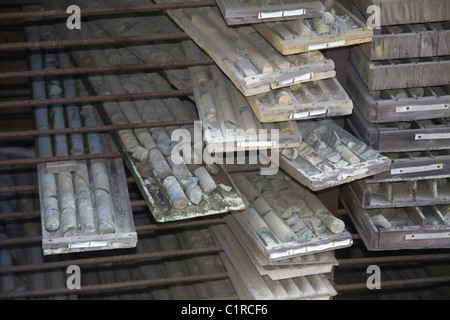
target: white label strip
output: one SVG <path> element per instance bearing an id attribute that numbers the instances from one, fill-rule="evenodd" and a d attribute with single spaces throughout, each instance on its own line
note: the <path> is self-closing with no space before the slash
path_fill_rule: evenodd
<path id="1" fill-rule="evenodd" d="M 297 77 L 286 80 L 281 80 L 277 81 L 277 84 L 280 85 L 285 85 L 293 83 L 304 80 L 308 80 L 312 78 L 314 74 L 315 73 L 308 73 Z"/>
<path id="2" fill-rule="evenodd" d="M 290 119 L 293 120 L 298 119 L 305 118 L 309 116 L 309 112 L 298 112 L 300 113 L 295 113 L 290 115 Z"/>
<path id="3" fill-rule="evenodd" d="M 277 141 L 246 141 L 244 142 L 238 142 L 237 145 L 239 147 L 274 147 L 278 145 Z"/>
<path id="4" fill-rule="evenodd" d="M 283 17 L 283 11 L 278 11 L 274 12 L 260 12 L 258 15 L 258 19 L 265 19 L 278 18 Z"/>
<path id="5" fill-rule="evenodd" d="M 405 240 L 422 240 L 439 239 L 443 239 L 450 238 L 450 233 L 448 232 L 445 232 L 441 233 L 433 233 L 413 234 L 408 234 L 405 236 Z"/>
<path id="6" fill-rule="evenodd" d="M 318 50 L 335 47 L 344 45 L 348 42 L 345 40 L 339 40 L 341 41 L 336 41 L 332 42 L 319 44 L 309 45 L 307 48 L 308 51 Z"/>
<path id="7" fill-rule="evenodd" d="M 327 113 L 327 109 L 318 109 L 320 110 L 316 110 L 310 111 L 310 116 L 315 116 L 325 114 Z"/>
<path id="8" fill-rule="evenodd" d="M 435 134 L 416 134 L 415 136 L 415 140 L 441 140 L 450 139 L 450 133 L 437 133 Z"/>
<path id="9" fill-rule="evenodd" d="M 303 8 L 299 9 L 289 10 L 282 11 L 266 12 L 259 12 L 258 15 L 258 19 L 269 19 L 285 17 L 300 16 L 305 14 L 306 12 L 307 11 Z"/>
<path id="10" fill-rule="evenodd" d="M 425 111 L 447 110 L 448 110 L 450 106 L 449 104 L 436 104 L 434 105 L 416 105 L 408 106 L 396 107 L 396 113 L 414 112 Z"/>
<path id="11" fill-rule="evenodd" d="M 443 163 L 438 163 L 440 164 L 436 164 L 425 166 L 410 167 L 391 169 L 391 172 L 390 170 L 391 175 L 404 174 L 422 172 L 438 170 L 442 170 L 444 167 Z"/>
<path id="12" fill-rule="evenodd" d="M 69 244 L 69 248 L 75 249 L 80 248 L 85 248 L 100 247 L 104 247 L 108 246 L 109 242 L 107 241 L 89 241 L 87 242 L 83 242 L 71 244 Z"/>
<path id="13" fill-rule="evenodd" d="M 301 9 L 287 10 L 283 11 L 283 16 L 286 17 L 297 16 L 304 15 L 306 13 L 306 9 L 302 8 Z"/>

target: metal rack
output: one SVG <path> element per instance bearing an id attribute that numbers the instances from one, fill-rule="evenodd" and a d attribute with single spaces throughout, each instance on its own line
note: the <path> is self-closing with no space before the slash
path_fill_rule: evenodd
<path id="1" fill-rule="evenodd" d="M 194 259 L 205 257 L 216 259 L 223 250 L 212 242 L 204 247 L 190 246 L 167 249 L 146 250 L 140 243 L 137 248 L 119 252 L 74 254 L 62 257 L 43 257 L 40 251 L 39 217 L 37 187 L 33 172 L 35 164 L 66 160 L 85 160 L 97 158 L 111 159 L 120 157 L 120 153 L 97 154 L 93 156 L 72 156 L 47 159 L 34 156 L 24 158 L 14 154 L 8 159 L 0 158 L 0 173 L 6 171 L 17 181 L 12 185 L 0 185 L 0 199 L 26 199 L 30 201 L 20 201 L 11 212 L 1 212 L 0 217 L 0 228 L 11 233 L 7 238 L 0 238 L 0 252 L 12 257 L 10 265 L 5 259 L 0 267 L 0 280 L 9 277 L 22 281 L 23 286 L 15 292 L 0 292 L 0 299 L 29 299 L 42 298 L 61 299 L 126 298 L 153 299 L 159 296 L 174 298 L 183 296 L 173 288 L 183 287 L 189 292 L 198 286 L 219 281 L 228 281 L 229 275 L 221 268 L 206 274 L 194 267 L 186 269 L 186 265 L 195 266 Z M 180 61 L 173 63 L 147 64 L 121 67 L 77 68 L 63 70 L 27 71 L 17 71 L 14 65 L 1 64 L 0 81 L 0 153 L 7 148 L 20 146 L 30 150 L 33 146 L 33 137 L 44 135 L 95 132 L 110 132 L 118 130 L 192 124 L 194 120 L 122 125 L 107 125 L 86 128 L 54 130 L 33 130 L 30 115 L 33 106 L 43 104 L 96 102 L 145 98 L 179 97 L 193 94 L 192 90 L 178 90 L 137 94 L 81 97 L 34 101 L 27 87 L 31 78 L 39 76 L 85 75 L 92 72 L 110 72 L 146 70 L 158 70 L 212 64 L 210 58 L 199 61 Z M 389 275 L 388 280 L 381 282 L 384 289 L 392 289 L 394 297 L 417 297 L 440 298 L 448 297 L 448 293 L 439 290 L 450 282 L 450 275 L 437 268 L 450 263 L 450 254 L 444 250 L 416 252 L 370 253 L 365 250 L 358 234 L 353 230 L 354 245 L 350 248 L 336 252 L 339 264 L 331 277 L 335 279 L 336 298 L 355 298 L 354 292 L 367 291 L 365 279 L 367 266 L 377 264 Z M 26 0 L 14 1 L 2 1 L 0 8 L 0 42 L 0 56 L 3 61 L 20 59 L 19 64 L 26 69 L 26 50 L 33 48 L 49 49 L 64 47 L 90 46 L 102 44 L 124 45 L 159 40 L 179 40 L 189 38 L 184 33 L 156 36 L 145 36 L 125 38 L 87 39 L 80 41 L 63 41 L 32 43 L 22 42 L 23 19 L 39 16 L 48 19 L 67 16 L 66 12 L 21 12 L 21 5 L 41 3 L 38 1 Z M 182 237 L 183 232 L 207 230 L 209 226 L 225 223 L 223 217 L 203 218 L 197 220 L 159 224 L 155 224 L 131 177 L 127 180 L 130 191 L 137 232 L 140 239 L 154 239 L 160 236 Z M 84 11 L 83 15 L 117 14 L 131 12 L 145 12 L 175 8 L 181 4 L 165 5 L 152 5 Z M 65 286 L 66 268 L 71 265 L 77 265 L 87 270 L 83 278 L 83 287 L 76 291 L 70 290 Z M 143 264 L 173 270 L 179 268 L 179 273 L 152 278 L 142 270 Z M 190 298 L 237 299 L 236 295 L 230 287 L 226 294 L 207 297 L 195 296 Z M 415 272 L 389 272 L 395 267 L 409 267 L 413 265 Z M 215 5 L 215 1 L 196 1 L 186 5 L 191 6 Z M 366 297 L 376 299 L 387 292 L 370 292 Z M 339 209 L 333 213 L 348 220 L 345 210 Z M 9 43 L 2 35 L 6 30 L 12 29 Z M 420 296 L 421 288 L 426 288 L 427 294 Z M 255 167 L 244 167 L 239 170 L 255 170 Z M 348 59 L 343 49 L 343 59 Z M 14 85 L 4 85 L 14 81 Z"/>

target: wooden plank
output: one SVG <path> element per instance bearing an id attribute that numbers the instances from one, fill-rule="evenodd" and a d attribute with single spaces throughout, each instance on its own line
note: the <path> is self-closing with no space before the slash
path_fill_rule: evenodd
<path id="1" fill-rule="evenodd" d="M 391 170 L 372 176 L 374 177 L 369 178 L 375 182 L 383 182 L 404 181 L 430 179 L 442 179 L 450 177 L 450 150 L 439 150 L 441 151 L 420 152 L 413 154 L 405 153 L 407 154 L 398 153 L 384 154 L 392 159 Z"/>
<path id="2" fill-rule="evenodd" d="M 288 20 L 292 20 L 302 18 L 310 18 L 323 16 L 324 7 L 320 1 L 303 0 L 295 1 L 273 1 L 269 3 L 260 4 L 260 1 L 243 1 L 221 0 L 217 0 L 217 4 L 220 9 L 223 16 L 228 25 L 235 25 L 253 23 L 257 23 Z"/>
<path id="3" fill-rule="evenodd" d="M 392 198 L 390 198 L 380 190 L 379 183 L 372 180 L 363 180 L 355 182 L 350 185 L 361 207 L 368 209 L 384 208 L 407 207 L 441 205 L 449 203 L 450 199 L 450 185 L 446 179 L 431 179 L 429 180 L 419 180 L 395 182 L 390 182 L 382 183 L 381 186 L 388 185 L 392 187 Z"/>
<path id="4" fill-rule="evenodd" d="M 342 221 L 335 219 L 318 198 L 309 191 L 292 180 L 287 180 L 287 175 L 279 172 L 273 176 L 261 176 L 257 173 L 233 174 L 232 177 L 248 202 L 248 210 L 256 210 L 257 217 L 247 215 L 245 211 L 241 213 L 235 213 L 234 217 L 239 223 L 243 231 L 252 240 L 254 244 L 269 261 L 278 261 L 283 259 L 303 256 L 308 254 L 328 251 L 351 245 L 351 241 Z M 267 225 L 263 228 L 257 228 L 255 222 L 258 218 L 263 220 Z"/>
<path id="5" fill-rule="evenodd" d="M 432 86 L 450 85 L 450 80 L 447 75 L 450 70 L 450 60 L 448 56 L 433 58 L 421 58 L 413 61 L 406 59 L 383 61 L 370 61 L 364 54 L 360 48 L 355 47 L 350 50 L 350 60 L 354 67 L 369 89 L 374 91 L 379 90 L 399 89 Z"/>
<path id="6" fill-rule="evenodd" d="M 343 6 L 339 2 L 335 1 L 334 8 L 327 9 L 325 13 L 327 21 L 331 19 L 335 22 L 329 24 L 325 22 L 323 23 L 329 31 L 325 32 L 317 29 L 317 20 L 313 19 L 305 19 L 292 22 L 280 22 L 257 24 L 252 26 L 277 49 L 281 54 L 286 55 L 295 54 L 318 50 L 354 45 L 372 41 L 373 32 L 367 25 L 360 20 Z M 311 30 L 307 34 L 297 29 L 300 22 Z M 279 28 L 283 28 L 286 32 L 280 33 Z M 320 20 L 326 18 L 315 18 Z"/>
<path id="7" fill-rule="evenodd" d="M 417 58 L 439 56 L 445 56 L 450 54 L 450 49 L 447 41 L 450 36 L 450 26 L 448 22 L 441 23 L 412 25 L 405 25 L 392 27 L 382 27 L 382 34 L 373 35 L 373 42 L 361 45 L 361 49 L 368 58 L 373 61 L 378 60 Z"/>
<path id="8" fill-rule="evenodd" d="M 245 27 L 233 28 L 226 25 L 217 8 L 207 7 L 203 8 L 196 8 L 172 10 L 168 11 L 169 16 L 207 53 L 245 96 L 249 96 L 270 91 L 272 89 L 289 86 L 300 83 L 330 78 L 335 76 L 334 62 L 325 58 L 320 52 L 297 55 L 286 58 L 281 55 L 263 38 L 251 27 Z M 168 0 L 159 0 L 158 3 L 164 3 Z"/>
<path id="9" fill-rule="evenodd" d="M 341 199 L 364 242 L 368 250 L 372 251 L 387 250 L 420 249 L 445 248 L 450 247 L 450 228 L 448 223 L 443 223 L 443 218 L 436 218 L 436 210 L 430 207 L 395 208 L 377 209 L 363 209 L 357 202 L 351 189 L 347 186 L 342 190 Z M 383 215 L 391 226 L 387 228 L 385 227 L 375 227 L 371 218 L 377 215 Z M 448 211 L 448 205 L 437 207 L 442 212 Z"/>
<path id="10" fill-rule="evenodd" d="M 111 159 L 107 160 L 95 160 L 87 162 L 80 161 L 76 162 L 76 171 L 69 171 L 48 172 L 48 164 L 41 164 L 37 165 L 40 205 L 41 205 L 42 247 L 44 255 L 48 255 L 127 248 L 134 248 L 137 244 L 137 234 L 135 230 L 123 163 L 120 159 Z M 56 177 L 61 173 L 68 174 L 72 182 L 81 177 L 81 166 L 86 168 L 89 181 L 85 181 L 87 189 L 80 192 L 89 192 L 88 198 L 92 199 L 93 203 L 91 204 L 84 200 L 78 203 L 75 208 L 77 219 L 76 230 L 65 232 L 65 226 L 62 217 L 62 211 L 65 207 L 60 207 L 60 227 L 56 230 L 48 230 L 45 221 L 46 201 L 44 175 L 50 174 Z M 105 195 L 109 195 L 110 199 L 109 211 L 105 212 L 106 207 L 100 208 L 100 201 L 95 193 L 97 189 L 93 178 L 100 173 L 94 169 L 94 162 L 100 163 L 108 176 L 108 180 L 104 187 L 109 189 L 104 189 Z M 98 138 L 101 143 L 102 152 L 113 152 L 117 150 L 108 134 L 99 134 Z M 86 215 L 88 210 L 92 211 L 94 222 L 93 229 L 86 230 L 87 225 L 80 219 Z M 105 219 L 105 213 L 111 217 L 112 229 L 104 232 L 100 225 L 100 219 Z M 59 204 L 64 205 L 63 201 L 64 195 L 62 191 L 57 194 Z M 98 118 L 89 120 L 101 123 Z M 76 196 L 85 199 L 85 194 Z M 83 112 L 87 113 L 86 107 Z"/>
<path id="11" fill-rule="evenodd" d="M 331 79 L 321 80 L 314 82 L 305 83 L 300 86 L 294 86 L 290 88 L 279 89 L 263 94 L 247 97 L 248 101 L 259 121 L 263 122 L 275 122 L 293 120 L 302 120 L 326 117 L 332 117 L 352 114 L 353 104 L 346 92 L 336 78 Z M 290 98 L 287 102 L 282 100 L 278 95 L 286 93 Z"/>
<path id="12" fill-rule="evenodd" d="M 189 67 L 198 112 L 202 123 L 206 148 L 212 153 L 231 152 L 263 149 L 267 150 L 275 148 L 291 148 L 298 147 L 302 138 L 300 133 L 293 128 L 289 131 L 278 124 L 270 125 L 261 124 L 254 114 L 245 98 L 216 66 Z M 191 59 L 197 58 L 201 51 L 196 52 L 194 43 L 185 43 L 185 50 L 191 54 L 186 55 Z"/>
<path id="13" fill-rule="evenodd" d="M 288 157 L 282 154 L 280 158 L 280 167 L 288 173 L 295 179 L 312 190 L 316 191 L 340 185 L 388 170 L 390 165 L 390 159 L 383 156 L 366 145 L 330 120 L 311 120 L 300 122 L 303 124 L 299 128 L 302 133 L 304 143 L 301 148 L 304 147 L 296 158 Z M 318 140 L 316 132 L 323 136 Z"/>
<path id="14" fill-rule="evenodd" d="M 388 152 L 401 152 L 430 150 L 441 150 L 450 148 L 450 131 L 447 118 L 432 121 L 430 120 L 419 120 L 415 122 L 398 122 L 386 124 L 373 124 L 368 122 L 362 115 L 358 105 L 355 106 L 352 116 L 348 119 L 348 123 L 354 132 L 359 132 L 359 136 L 363 138 L 363 141 L 373 148 L 383 153 Z"/>
<path id="15" fill-rule="evenodd" d="M 358 204 L 357 199 L 352 190 L 348 186 L 344 186 L 344 187 L 340 189 L 340 198 L 354 225 L 357 230 L 367 249 L 372 250 L 378 248 L 378 229 L 376 228 L 367 212 L 363 211 L 361 207 Z"/>
<path id="16" fill-rule="evenodd" d="M 225 254 L 231 264 L 225 264 L 228 272 L 231 266 L 234 270 L 232 280 L 233 284 L 237 283 L 239 287 L 243 286 L 246 292 L 255 300 L 280 300 L 328 298 L 336 294 L 336 292 L 323 275 L 313 275 L 306 277 L 297 277 L 295 282 L 291 279 L 280 280 L 272 280 L 268 277 L 259 275 L 259 274 L 240 244 L 227 225 L 223 225 L 218 226 L 211 226 L 212 233 L 218 244 L 224 248 Z"/>
<path id="17" fill-rule="evenodd" d="M 438 21 L 445 21 L 450 20 L 450 6 L 447 0 L 431 0 L 426 2 L 419 0 L 363 0 L 354 2 L 361 12 L 367 18 L 371 16 L 371 12 L 367 13 L 368 6 L 375 5 L 380 6 L 381 12 L 381 26 L 392 25 L 422 23 Z"/>
<path id="18" fill-rule="evenodd" d="M 272 280 L 280 280 L 310 275 L 330 273 L 337 262 L 333 259 L 329 259 L 330 252 L 319 253 L 312 256 L 323 255 L 326 260 L 321 260 L 317 258 L 311 262 L 309 262 L 303 259 L 302 263 L 292 261 L 290 264 L 274 263 L 265 266 L 260 264 L 262 259 L 265 263 L 269 263 L 260 252 L 253 243 L 251 239 L 247 236 L 233 216 L 234 215 L 227 215 L 225 219 L 233 233 L 249 257 L 261 276 L 267 276 Z"/>
<path id="19" fill-rule="evenodd" d="M 348 92 L 353 100 L 358 101 L 358 105 L 361 109 L 362 113 L 367 121 L 374 123 L 384 123 L 391 122 L 441 118 L 450 116 L 450 95 L 445 92 L 446 87 L 434 87 L 416 88 L 413 90 L 401 90 L 400 92 L 407 96 L 397 97 L 393 97 L 386 91 L 370 91 L 356 72 L 353 66 L 349 66 L 347 83 L 348 87 Z"/>

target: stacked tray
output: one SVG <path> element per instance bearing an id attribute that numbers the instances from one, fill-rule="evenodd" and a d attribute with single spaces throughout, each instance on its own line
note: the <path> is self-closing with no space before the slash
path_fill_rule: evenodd
<path id="1" fill-rule="evenodd" d="M 98 159 L 86 161 L 52 161 L 52 157 L 63 157 L 87 154 L 91 155 L 111 152 L 116 150 L 109 136 L 105 134 L 92 133 L 85 135 L 79 134 L 47 136 L 38 137 L 36 143 L 36 152 L 40 157 L 49 159 L 49 162 L 37 166 L 42 228 L 42 246 L 44 255 L 135 247 L 137 243 L 137 235 L 135 230 L 123 164 L 120 159 Z M 93 107 L 88 105 L 83 106 L 69 105 L 65 108 L 61 105 L 40 106 L 35 109 L 35 126 L 40 130 L 96 126 L 101 124 L 100 118 Z M 62 96 L 71 97 L 84 94 L 84 87 L 72 78 L 67 78 L 63 81 L 52 79 L 33 82 L 33 94 L 35 99 L 58 98 Z M 29 57 L 32 70 L 55 69 L 59 66 L 66 68 L 71 67 L 69 56 L 65 54 L 48 53 L 44 55 L 39 52 L 35 52 Z M 52 28 L 41 29 L 37 27 L 27 29 L 30 40 L 39 40 L 40 35 L 53 36 Z"/>
<path id="2" fill-rule="evenodd" d="M 449 18 L 448 1 L 433 1 L 434 5 L 414 0 L 394 1 L 355 1 L 354 13 L 360 17 L 367 16 L 367 6 L 379 5 L 381 9 L 381 28 L 375 31 L 372 43 L 352 48 L 350 58 L 351 63 L 348 74 L 349 95 L 356 102 L 354 112 L 346 123 L 355 135 L 392 160 L 390 170 L 350 184 L 342 189 L 342 200 L 369 250 L 388 250 L 450 247 L 448 205 L 450 201 L 447 189 L 450 131 L 449 127 L 450 81 L 447 70 L 450 66 L 448 55 Z"/>
<path id="3" fill-rule="evenodd" d="M 225 217 L 226 225 L 210 227 L 216 240 L 224 249 L 222 256 L 225 265 L 240 298 L 265 299 L 328 299 L 336 294 L 326 277 L 337 264 L 334 254 L 334 250 L 347 247 L 352 244 L 351 235 L 346 231 L 344 222 L 334 217 L 331 213 L 314 194 L 283 173 L 265 177 L 256 172 L 242 174 L 233 174 L 232 177 L 243 192 L 247 207 L 244 211 L 231 214 Z"/>

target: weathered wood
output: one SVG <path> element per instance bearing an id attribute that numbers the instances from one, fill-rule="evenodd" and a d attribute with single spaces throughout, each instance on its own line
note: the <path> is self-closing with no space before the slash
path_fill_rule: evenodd
<path id="1" fill-rule="evenodd" d="M 391 122 L 441 118 L 450 116 L 450 95 L 444 92 L 445 87 L 428 87 L 420 88 L 420 94 L 416 94 L 418 90 L 412 90 L 406 89 L 407 97 L 403 98 L 397 98 L 393 97 L 386 91 L 379 92 L 369 91 L 367 87 L 351 65 L 349 67 L 347 85 L 349 94 L 353 100 L 358 102 L 358 105 L 367 121 L 374 123 L 384 123 Z"/>
<path id="2" fill-rule="evenodd" d="M 450 177 L 450 150 L 440 150 L 436 151 L 411 152 L 405 153 L 385 153 L 392 161 L 390 170 L 373 176 L 368 180 L 372 180 L 375 182 L 385 182 L 406 181 L 428 179 L 444 179 Z"/>
<path id="3" fill-rule="evenodd" d="M 269 125 L 263 125 L 258 121 L 244 97 L 216 66 L 189 68 L 193 85 L 194 94 L 199 115 L 202 121 L 204 138 L 207 147 L 210 152 L 227 152 L 279 148 L 290 148 L 297 147 L 302 138 L 298 131 L 292 130 L 284 130 L 279 124 Z M 184 47 L 189 58 L 197 58 L 201 53 L 193 43 L 185 43 Z M 278 135 L 274 130 L 278 130 Z"/>
<path id="4" fill-rule="evenodd" d="M 450 61 L 449 56 L 428 58 L 391 60 L 383 61 L 370 61 L 359 47 L 355 47 L 350 50 L 350 60 L 352 64 L 369 89 L 374 91 L 379 90 L 399 89 L 419 87 L 447 85 L 450 84 L 450 79 L 447 75 L 450 70 Z"/>
<path id="5" fill-rule="evenodd" d="M 343 184 L 388 170 L 390 165 L 390 159 L 381 155 L 338 126 L 332 120 L 311 120 L 301 122 L 300 130 L 304 138 L 304 141 L 299 149 L 299 156 L 295 159 L 289 159 L 285 156 L 280 156 L 280 167 L 302 184 L 315 191 L 321 190 Z M 343 157 L 354 159 L 359 161 L 351 164 Z"/>
<path id="6" fill-rule="evenodd" d="M 392 250 L 415 249 L 450 248 L 450 226 L 443 220 L 442 212 L 448 211 L 448 205 L 433 207 L 433 206 L 402 208 L 372 209 L 364 209 L 359 205 L 353 192 L 347 185 L 341 192 L 341 199 L 357 230 L 364 242 L 368 250 Z M 389 224 L 375 226 L 371 218 L 379 215 L 384 216 L 392 226 L 388 228 Z"/>
<path id="7" fill-rule="evenodd" d="M 385 124 L 373 124 L 368 122 L 361 113 L 359 106 L 356 106 L 351 117 L 347 121 L 352 131 L 360 137 L 368 145 L 372 148 L 381 152 L 400 152 L 450 149 L 450 129 L 448 125 L 448 118 L 429 120 L 420 120 L 412 122 L 397 122 Z"/>
<path id="8" fill-rule="evenodd" d="M 394 182 L 382 182 L 384 183 L 375 182 L 369 179 L 353 182 L 350 186 L 356 196 L 358 201 L 363 208 L 368 209 L 383 208 L 406 207 L 441 205 L 449 203 L 450 199 L 450 186 L 446 178 L 440 179 L 418 180 Z M 382 193 L 383 188 L 391 188 L 391 194 Z"/>
<path id="9" fill-rule="evenodd" d="M 223 258 L 230 263 L 225 263 L 227 270 L 232 275 L 231 280 L 242 291 L 238 290 L 238 294 L 241 298 L 245 298 L 249 296 L 255 299 L 260 300 L 315 299 L 328 299 L 336 294 L 336 292 L 323 275 L 313 275 L 294 279 L 277 280 L 273 280 L 266 276 L 261 276 L 241 245 L 230 229 L 227 225 L 211 226 L 213 236 L 218 244 L 224 248 Z"/>
<path id="10" fill-rule="evenodd" d="M 371 43 L 361 45 L 361 48 L 365 55 L 372 61 L 377 60 L 400 59 L 411 58 L 418 58 L 450 55 L 450 45 L 448 40 L 450 39 L 450 25 L 448 21 L 440 23 L 431 23 L 416 25 L 406 25 L 400 26 L 399 32 L 389 27 L 383 27 L 380 35 L 374 35 Z"/>
<path id="11" fill-rule="evenodd" d="M 372 12 L 367 13 L 368 6 L 377 5 L 381 10 L 380 22 L 382 26 L 432 22 L 437 21 L 446 21 L 450 20 L 450 6 L 447 0 L 431 0 L 426 2 L 419 0 L 363 0 L 359 1 L 355 1 L 355 4 L 363 15 L 368 19 L 372 14 Z"/>
<path id="12" fill-rule="evenodd" d="M 233 216 L 238 222 L 243 231 L 252 241 L 255 247 L 270 261 L 279 261 L 287 258 L 303 256 L 312 252 L 322 252 L 347 246 L 351 244 L 348 240 L 348 233 L 343 229 L 332 228 L 330 221 L 339 222 L 340 226 L 344 225 L 342 221 L 333 217 L 316 196 L 283 173 L 279 172 L 275 175 L 267 177 L 254 173 L 233 174 L 232 177 L 248 202 L 248 209 L 242 212 L 237 212 Z M 260 186 L 263 193 L 250 187 L 252 182 Z M 317 220 L 317 225 L 309 223 L 315 219 Z M 327 225 L 335 232 L 325 230 Z"/>
<path id="13" fill-rule="evenodd" d="M 286 87 L 294 84 L 330 78 L 335 76 L 334 65 L 333 61 L 324 58 L 320 52 L 298 55 L 287 58 L 282 56 L 264 39 L 251 27 L 242 27 L 236 28 L 226 27 L 225 31 L 219 31 L 224 28 L 216 25 L 224 23 L 214 18 L 220 15 L 217 8 L 207 7 L 204 8 L 196 8 L 171 10 L 166 13 L 204 50 L 205 50 L 242 93 L 246 96 L 267 92 L 272 88 Z M 250 46 L 272 65 L 273 72 L 261 72 L 248 56 Z M 164 3 L 168 0 L 159 0 L 158 3 Z M 286 65 L 291 66 L 282 69 Z"/>
<path id="14" fill-rule="evenodd" d="M 253 27 L 264 37 L 281 53 L 285 55 L 295 54 L 312 51 L 353 45 L 365 43 L 372 41 L 373 31 L 364 23 L 339 3 L 335 2 L 334 8 L 324 12 L 331 17 L 326 17 L 311 19 L 305 19 L 292 22 L 281 22 L 254 24 Z M 279 29 L 281 27 L 288 31 L 280 34 Z M 336 29 L 330 32 L 330 29 Z"/>
<path id="15" fill-rule="evenodd" d="M 222 14 L 228 25 L 235 25 L 253 23 L 258 23 L 275 21 L 290 20 L 306 18 L 319 17 L 322 15 L 324 8 L 320 1 L 303 0 L 293 1 L 273 1 L 269 2 L 265 1 L 250 1 L 228 0 L 217 0 L 217 4 L 220 9 Z"/>
<path id="16" fill-rule="evenodd" d="M 341 116 L 351 114 L 353 105 L 346 92 L 336 78 L 321 80 L 315 82 L 305 83 L 299 86 L 293 86 L 289 88 L 281 89 L 258 95 L 247 97 L 248 102 L 259 121 L 264 122 L 275 122 L 293 120 L 301 120 L 325 117 L 330 117 Z M 278 96 L 282 92 L 289 97 L 288 103 L 280 102 Z"/>
<path id="17" fill-rule="evenodd" d="M 54 231 L 49 231 L 44 227 L 42 231 L 43 238 L 42 247 L 45 255 L 100 250 L 135 247 L 137 243 L 137 238 L 132 217 L 131 208 L 122 161 L 116 159 L 102 161 L 102 168 L 106 169 L 106 174 L 109 178 L 107 186 L 102 182 L 101 188 L 104 195 L 110 197 L 110 206 L 99 207 L 102 202 L 94 180 L 100 178 L 98 169 L 95 164 L 96 160 L 92 160 L 87 181 L 91 198 L 96 200 L 96 206 L 90 207 L 87 201 L 79 202 L 74 207 L 77 213 L 78 221 L 76 229 L 72 230 L 69 235 L 64 228 L 65 222 L 61 219 L 61 228 Z M 95 152 L 112 152 L 114 148 L 111 140 L 106 135 L 100 135 L 101 149 Z M 92 210 L 95 217 L 96 225 L 88 226 L 84 219 L 87 210 Z M 75 182 L 75 190 L 78 198 L 78 192 L 83 192 L 87 190 L 77 188 L 76 180 L 81 171 L 78 170 L 70 174 Z M 39 172 L 45 171 L 45 165 L 38 165 Z M 88 112 L 86 106 L 84 116 L 92 116 L 92 111 Z M 39 186 L 42 187 L 42 174 L 38 175 Z M 111 228 L 105 229 L 103 223 L 112 224 Z M 111 216 L 106 221 L 104 216 Z M 87 143 L 93 142 L 91 137 Z M 66 236 L 62 235 L 66 231 Z M 42 202 L 42 193 L 40 197 Z"/>

